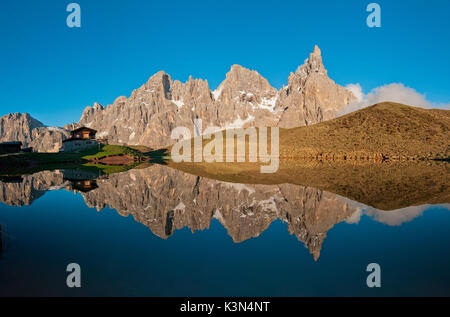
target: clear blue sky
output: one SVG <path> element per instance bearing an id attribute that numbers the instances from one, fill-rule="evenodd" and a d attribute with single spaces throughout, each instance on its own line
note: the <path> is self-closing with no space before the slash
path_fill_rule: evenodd
<path id="1" fill-rule="evenodd" d="M 302 64 L 316 43 L 320 47 L 329 76 L 339 84 L 360 83 L 366 93 L 375 87 L 394 82 L 400 82 L 426 95 L 428 100 L 437 103 L 450 103 L 450 0 L 389 0 L 303 1 L 299 0 L 267 1 L 262 0 L 218 1 L 178 1 L 110 0 L 32 1 L 2 0 L 0 8 L 0 115 L 12 112 L 27 112 L 47 125 L 61 125 L 78 120 L 84 107 L 96 101 L 105 105 L 112 103 L 118 95 L 129 96 L 132 90 L 146 82 L 150 76 L 159 70 L 164 70 L 174 79 L 186 81 L 189 75 L 208 80 L 212 89 L 217 87 L 233 63 L 257 70 L 277 89 L 287 82 L 288 74 Z M 366 27 L 366 5 L 371 2 L 380 3 L 382 12 L 382 28 L 371 28 Z M 66 27 L 66 6 L 71 2 L 80 3 L 82 28 L 71 28 Z"/>

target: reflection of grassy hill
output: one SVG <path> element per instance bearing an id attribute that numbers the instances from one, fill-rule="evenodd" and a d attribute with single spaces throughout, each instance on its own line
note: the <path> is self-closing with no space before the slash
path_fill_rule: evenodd
<path id="1" fill-rule="evenodd" d="M 139 165 L 139 163 L 135 163 L 126 165 L 108 165 L 102 164 L 86 163 L 88 164 L 83 164 L 82 167 L 84 167 L 89 168 L 89 167 L 100 170 L 102 174 L 112 174 L 124 172 L 128 170 L 132 169 Z"/>
<path id="2" fill-rule="evenodd" d="M 376 159 L 387 158 L 391 159 L 412 158 L 418 159 L 425 158 L 433 158 L 448 159 L 450 155 L 450 111 L 433 109 L 429 110 L 388 102 L 383 102 L 332 120 L 309 126 L 290 129 L 280 129 L 280 157 L 317 157 L 325 159 L 355 159 Z"/>
<path id="3" fill-rule="evenodd" d="M 175 168 L 188 173 L 222 181 L 249 184 L 279 184 L 288 183 L 325 190 L 374 207 L 383 210 L 391 210 L 415 205 L 430 204 L 450 203 L 450 190 L 448 186 L 448 176 L 450 172 L 449 162 L 421 161 L 400 161 L 377 163 L 366 161 L 354 161 L 350 162 L 340 161 L 296 160 L 286 160 L 280 162 L 280 166 L 277 172 L 272 174 L 262 174 L 258 163 L 169 163 L 169 167 Z"/>

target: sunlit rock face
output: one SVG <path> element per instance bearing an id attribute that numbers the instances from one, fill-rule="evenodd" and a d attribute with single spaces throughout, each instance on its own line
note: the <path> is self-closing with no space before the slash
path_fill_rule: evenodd
<path id="1" fill-rule="evenodd" d="M 161 71 L 152 76 L 147 83 L 132 92 L 130 97 L 121 96 L 112 104 L 106 107 L 96 104 L 85 109 L 77 125 L 90 127 L 98 130 L 98 136 L 108 138 L 112 143 L 136 145 L 145 145 L 157 148 L 172 144 L 171 133 L 172 129 L 179 126 L 190 128 L 194 135 L 194 119 L 202 119 L 204 129 L 211 125 L 223 129 L 253 126 L 278 126 L 287 128 L 317 123 L 335 117 L 340 110 L 355 98 L 351 92 L 336 84 L 328 76 L 322 61 L 320 49 L 316 46 L 305 63 L 289 76 L 287 85 L 279 90 L 271 86 L 268 81 L 257 72 L 238 65 L 233 65 L 222 83 L 213 92 L 206 80 L 189 78 L 186 83 L 174 80 L 167 74 Z"/>
<path id="2" fill-rule="evenodd" d="M 322 62 L 321 50 L 316 46 L 313 51 L 303 65 L 299 67 L 295 73 L 291 73 L 288 79 L 288 85 L 280 90 L 277 102 L 277 107 L 284 110 L 280 117 L 278 125 L 283 128 L 291 128 L 299 126 L 312 124 L 335 118 L 339 112 L 355 98 L 354 94 L 343 87 L 336 84 L 333 80 L 328 77 L 327 72 Z"/>
<path id="3" fill-rule="evenodd" d="M 62 128 L 54 127 L 47 127 L 27 114 L 9 114 L 0 118 L 0 141 L 22 141 L 26 147 L 32 146 L 36 152 L 58 152 L 63 140 L 67 138 L 70 130 L 82 126 L 90 127 L 97 130 L 97 138 L 108 139 L 111 144 L 136 145 L 144 145 L 156 148 L 167 146 L 175 142 L 171 137 L 172 130 L 176 127 L 187 127 L 192 130 L 192 135 L 201 134 L 207 127 L 214 126 L 220 129 L 241 128 L 251 126 L 278 126 L 284 128 L 289 128 L 321 122 L 335 117 L 340 110 L 355 98 L 351 92 L 336 84 L 328 76 L 323 63 L 320 49 L 316 46 L 305 63 L 289 76 L 287 85 L 278 90 L 271 86 L 268 81 L 255 70 L 250 70 L 239 65 L 232 65 L 223 82 L 215 90 L 211 90 L 207 80 L 190 78 L 184 83 L 173 79 L 163 71 L 156 73 L 142 86 L 132 91 L 130 97 L 120 96 L 110 105 L 106 107 L 97 103 L 84 109 L 79 122 L 66 125 Z M 202 119 L 203 129 L 194 127 L 194 119 Z"/>
<path id="4" fill-rule="evenodd" d="M 69 131 L 65 129 L 56 127 L 46 127 L 39 121 L 30 116 L 28 113 L 12 113 L 0 117 L 0 142 L 13 141 L 21 141 L 24 147 L 33 147 L 34 151 L 43 152 L 57 152 L 62 144 L 62 140 L 66 139 L 69 135 Z"/>

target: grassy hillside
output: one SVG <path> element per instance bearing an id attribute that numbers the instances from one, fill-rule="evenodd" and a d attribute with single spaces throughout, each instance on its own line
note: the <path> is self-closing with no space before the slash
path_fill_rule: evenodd
<path id="1" fill-rule="evenodd" d="M 391 160 L 450 159 L 450 111 L 446 110 L 428 109 L 417 108 L 396 103 L 384 102 L 363 109 L 335 119 L 312 125 L 289 129 L 279 129 L 279 153 L 281 159 L 301 159 L 338 160 L 374 160 L 378 161 Z M 226 133 L 222 130 L 224 149 L 226 142 Z M 203 146 L 209 143 L 211 139 L 203 139 Z M 270 131 L 268 137 L 268 144 L 270 149 Z M 246 146 L 248 150 L 249 139 L 247 136 Z M 191 151 L 193 156 L 194 149 L 193 145 Z"/>
<path id="2" fill-rule="evenodd" d="M 450 155 L 450 111 L 433 109 L 428 110 L 389 102 L 383 102 L 332 120 L 309 126 L 290 129 L 280 129 L 280 157 L 306 157 L 350 159 L 378 159 L 382 158 L 389 159 L 416 159 L 431 158 L 448 159 Z"/>
<path id="3" fill-rule="evenodd" d="M 100 148 L 100 150 L 95 151 L 91 154 L 92 153 L 86 152 L 82 153 L 82 158 L 88 160 L 92 160 L 99 159 L 110 156 L 121 155 L 126 155 L 133 158 L 144 157 L 143 153 L 138 150 L 128 147 L 116 145 L 105 145 Z"/>

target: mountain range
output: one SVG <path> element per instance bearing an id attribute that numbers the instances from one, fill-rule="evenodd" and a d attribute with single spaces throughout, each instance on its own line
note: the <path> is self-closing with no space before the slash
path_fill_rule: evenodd
<path id="1" fill-rule="evenodd" d="M 32 146 L 36 152 L 54 152 L 58 150 L 63 139 L 67 138 L 71 129 L 82 126 L 90 127 L 97 130 L 97 138 L 107 138 L 111 144 L 134 145 L 144 145 L 154 148 L 159 148 L 172 144 L 171 131 L 177 126 L 194 127 L 194 119 L 202 119 L 204 128 L 214 126 L 224 129 L 252 126 L 277 126 L 283 128 L 291 128 L 313 124 L 335 118 L 341 110 L 356 98 L 352 93 L 329 78 L 323 63 L 320 49 L 316 45 L 314 50 L 300 67 L 289 76 L 287 85 L 278 90 L 270 85 L 268 81 L 257 72 L 238 65 L 233 65 L 223 81 L 216 90 L 211 90 L 207 80 L 189 78 L 186 83 L 174 80 L 163 71 L 156 73 L 144 85 L 132 91 L 130 97 L 120 96 L 111 105 L 105 106 L 96 103 L 85 108 L 79 121 L 62 127 L 48 127 L 26 113 L 18 113 L 8 114 L 0 118 L 0 141 L 21 141 L 26 146 Z"/>

